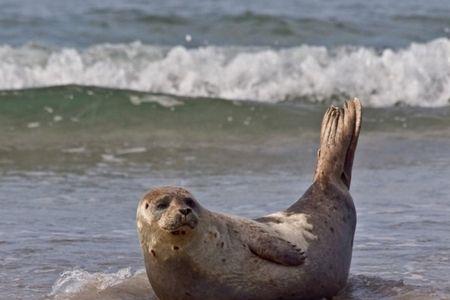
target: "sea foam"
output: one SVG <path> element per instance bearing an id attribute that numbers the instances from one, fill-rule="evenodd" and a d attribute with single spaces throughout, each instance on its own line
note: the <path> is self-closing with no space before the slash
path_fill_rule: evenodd
<path id="1" fill-rule="evenodd" d="M 410 105 L 432 107 L 448 105 L 450 98 L 450 39 L 442 38 L 423 44 L 412 44 L 406 48 L 394 50 L 388 49 L 380 51 L 363 47 L 344 47 L 329 49 L 322 47 L 305 45 L 297 47 L 279 49 L 243 47 L 203 47 L 189 49 L 181 46 L 169 47 L 146 45 L 136 42 L 128 44 L 102 44 L 83 49 L 42 47 L 30 44 L 20 47 L 0 46 L 0 90 L 72 84 L 87 85 L 180 95 L 192 97 L 214 97 L 237 100 L 247 99 L 265 102 L 275 102 L 298 98 L 319 102 L 335 97 L 358 96 L 366 106 L 390 106 L 400 103 Z"/>
<path id="2" fill-rule="evenodd" d="M 62 299 L 66 300 L 71 299 L 81 300 L 86 299 L 95 299 L 104 300 L 119 299 L 123 300 L 130 299 L 136 300 L 143 299 L 154 299 L 153 294 L 144 270 L 132 272 L 130 268 L 125 268 L 113 273 L 107 273 L 97 272 L 91 273 L 81 269 L 75 269 L 63 272 L 54 284 L 48 297 L 57 300 Z"/>
<path id="3" fill-rule="evenodd" d="M 103 290 L 111 286 L 115 285 L 124 280 L 131 277 L 132 275 L 130 268 L 121 269 L 115 273 L 90 273 L 84 270 L 78 269 L 63 272 L 58 279 L 54 284 L 50 295 L 65 294 L 71 294 L 79 292 L 83 289 L 90 288 L 94 288 L 98 290 Z"/>

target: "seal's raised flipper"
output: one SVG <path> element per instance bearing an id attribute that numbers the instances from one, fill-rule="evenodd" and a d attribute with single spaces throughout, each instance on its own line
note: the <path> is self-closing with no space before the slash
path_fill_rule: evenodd
<path id="1" fill-rule="evenodd" d="M 322 122 L 320 142 L 320 147 L 318 151 L 318 157 L 314 180 L 322 179 L 341 180 L 348 188 L 350 187 L 352 167 L 354 156 L 360 130 L 361 122 L 361 104 L 359 100 L 355 98 L 354 99 L 346 101 L 343 108 L 331 106 L 325 114 Z"/>
<path id="2" fill-rule="evenodd" d="M 247 244 L 251 252 L 261 258 L 275 263 L 287 266 L 297 266 L 301 265 L 304 261 L 306 257 L 304 252 L 299 248 L 295 245 L 287 241 L 269 233 L 263 232 L 259 232 L 251 236 L 247 242 Z"/>

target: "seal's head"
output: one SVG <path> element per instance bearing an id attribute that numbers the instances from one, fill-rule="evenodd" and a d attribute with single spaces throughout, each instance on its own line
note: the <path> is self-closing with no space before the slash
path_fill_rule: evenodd
<path id="1" fill-rule="evenodd" d="M 152 189 L 143 198 L 140 202 L 137 213 L 138 227 L 146 225 L 151 227 L 152 230 L 169 233 L 175 235 L 194 230 L 199 222 L 199 216 L 201 212 L 201 207 L 189 191 L 185 189 L 178 187 L 165 186 Z"/>

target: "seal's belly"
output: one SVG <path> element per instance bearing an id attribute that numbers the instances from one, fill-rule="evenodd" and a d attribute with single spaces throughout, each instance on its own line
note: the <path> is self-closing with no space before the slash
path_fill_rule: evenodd
<path id="1" fill-rule="evenodd" d="M 273 264 L 265 266 L 266 262 L 260 259 L 247 256 L 248 261 L 244 262 L 240 259 L 236 261 L 232 259 L 224 262 L 220 265 L 211 264 L 205 261 L 201 263 L 190 261 L 188 259 L 168 261 L 159 266 L 152 266 L 149 273 L 148 271 L 150 283 L 161 300 L 194 299 L 215 299 L 219 300 L 240 299 L 246 300 L 257 299 L 278 299 L 286 289 L 293 285 L 293 278 L 299 278 L 299 272 L 293 268 L 275 271 Z M 291 278 L 291 283 L 281 280 L 283 278 Z M 296 299 L 294 298 L 282 298 L 285 299 Z"/>
<path id="2" fill-rule="evenodd" d="M 161 300 L 194 299 L 214 299 L 218 300 L 241 299 L 245 300 L 258 299 L 307 299 L 306 295 L 314 298 L 317 291 L 317 286 L 323 286 L 322 293 L 328 289 L 331 295 L 343 286 L 330 285 L 331 280 L 327 275 L 327 271 L 317 268 L 317 261 L 306 261 L 304 265 L 293 267 L 282 266 L 262 259 L 254 255 L 241 244 L 234 244 L 219 250 L 215 250 L 215 255 L 174 257 L 167 260 L 150 265 L 147 273 L 153 288 Z M 322 258 L 321 264 L 328 266 L 327 258 Z M 317 247 L 312 243 L 311 247 Z"/>

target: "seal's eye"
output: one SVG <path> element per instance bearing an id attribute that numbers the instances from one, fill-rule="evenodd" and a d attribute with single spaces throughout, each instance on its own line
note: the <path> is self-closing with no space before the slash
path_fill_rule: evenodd
<path id="1" fill-rule="evenodd" d="M 148 209 L 149 205 L 147 202 L 145 205 L 145 209 Z"/>
<path id="2" fill-rule="evenodd" d="M 167 202 L 164 202 L 157 204 L 156 208 L 159 210 L 162 210 L 168 208 L 169 204 Z"/>
<path id="3" fill-rule="evenodd" d="M 190 198 L 186 198 L 185 200 L 185 204 L 192 208 L 193 206 L 194 208 L 195 204 L 194 200 Z"/>

